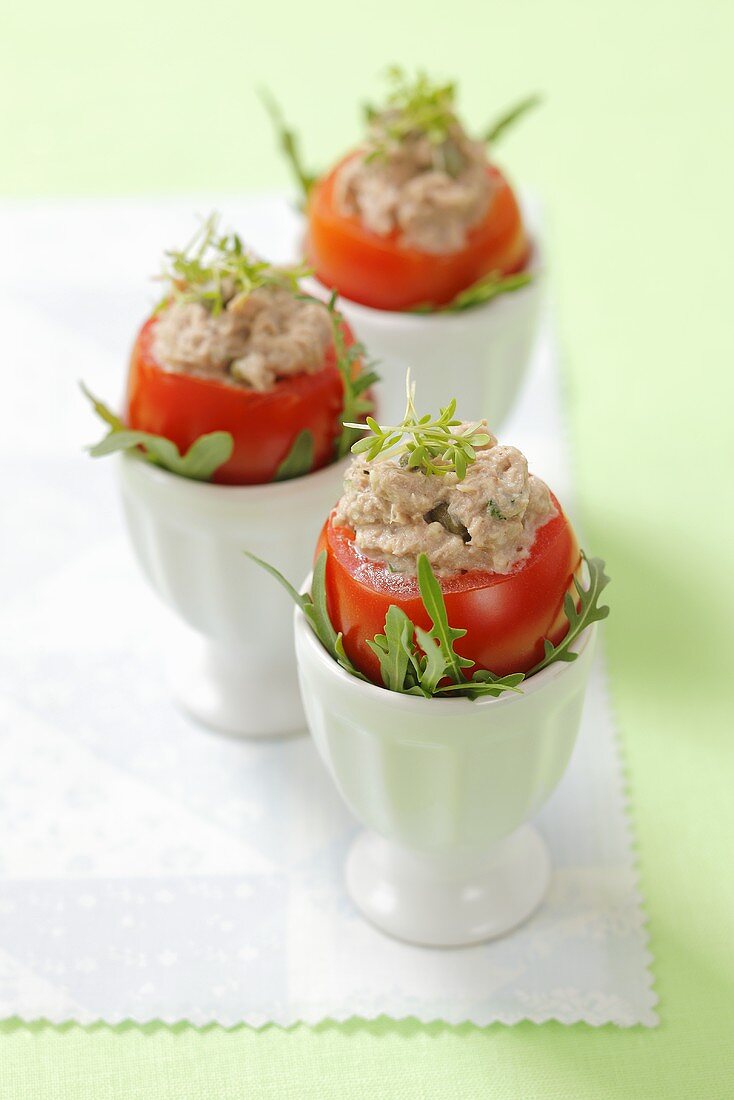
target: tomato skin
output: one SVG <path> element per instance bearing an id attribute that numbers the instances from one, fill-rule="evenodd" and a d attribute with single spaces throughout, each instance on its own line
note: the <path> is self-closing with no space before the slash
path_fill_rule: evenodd
<path id="1" fill-rule="evenodd" d="M 547 637 L 556 645 L 568 630 L 562 603 L 582 560 L 574 531 L 554 497 L 557 515 L 538 530 L 528 558 L 510 575 L 477 571 L 439 579 L 451 627 L 467 629 L 467 634 L 456 642 L 456 652 L 498 675 L 529 671 L 544 655 L 543 639 Z M 429 630 L 431 623 L 421 598 L 416 578 L 390 573 L 385 563 L 371 561 L 358 552 L 352 530 L 334 526 L 330 517 L 322 530 L 316 553 L 327 551 L 326 578 L 327 607 L 335 630 L 343 632 L 345 651 L 356 667 L 378 685 L 382 684 L 378 660 L 366 642 L 384 631 L 385 616 L 391 603 L 403 609 L 416 625 Z"/>
<path id="2" fill-rule="evenodd" d="M 128 379 L 126 421 L 128 427 L 163 436 L 173 441 L 182 453 L 202 434 L 219 430 L 231 432 L 234 442 L 232 457 L 215 472 L 212 480 L 222 484 L 245 485 L 271 482 L 301 430 L 308 428 L 314 437 L 314 471 L 333 461 L 335 439 L 339 433 L 343 402 L 343 383 L 337 367 L 333 345 L 326 352 L 324 368 L 312 374 L 304 373 L 278 381 L 272 390 L 259 392 L 194 375 L 163 370 L 156 359 L 152 347 L 157 316 L 153 316 L 142 326 L 133 348 Z M 346 344 L 355 342 L 351 331 L 344 325 Z"/>
<path id="3" fill-rule="evenodd" d="M 483 276 L 493 271 L 509 274 L 522 270 L 529 260 L 530 247 L 516 198 L 508 182 L 496 166 L 487 166 L 495 191 L 483 221 L 469 231 L 466 246 L 455 253 L 436 255 L 399 244 L 397 231 L 384 238 L 365 228 L 356 216 L 346 217 L 335 210 L 333 199 L 335 175 L 348 156 L 313 187 L 308 205 L 307 258 L 320 281 L 354 302 L 382 310 L 398 311 L 425 304 L 444 305 Z"/>

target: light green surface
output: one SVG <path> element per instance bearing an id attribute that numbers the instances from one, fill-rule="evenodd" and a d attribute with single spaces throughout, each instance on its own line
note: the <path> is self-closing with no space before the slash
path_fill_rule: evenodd
<path id="1" fill-rule="evenodd" d="M 549 208 L 549 242 L 567 358 L 575 455 L 590 548 L 609 559 L 614 613 L 608 625 L 614 692 L 624 739 L 663 1020 L 657 1031 L 522 1026 L 487 1030 L 381 1022 L 280 1031 L 48 1027 L 0 1024 L 0 1097 L 4 1100 L 66 1099 L 237 1100 L 265 1097 L 546 1100 L 640 1098 L 723 1100 L 734 1096 L 734 984 L 732 844 L 734 829 L 731 643 L 732 465 L 733 332 L 731 294 L 734 163 L 732 125 L 734 5 L 697 0 L 599 5 L 580 0 L 547 3 L 453 0 L 440 15 L 434 5 L 378 0 L 359 6 L 347 2 L 178 4 L 170 0 L 136 0 L 114 8 L 97 0 L 40 1 L 4 11 L 0 36 L 0 186 L 6 193 L 28 195 L 252 189 L 285 182 L 253 86 L 271 84 L 305 134 L 315 163 L 324 163 L 354 137 L 354 103 L 370 94 L 374 73 L 394 58 L 460 75 L 468 116 L 477 124 L 527 89 L 545 89 L 548 105 L 507 139 L 502 156 L 515 175 L 541 189 Z"/>

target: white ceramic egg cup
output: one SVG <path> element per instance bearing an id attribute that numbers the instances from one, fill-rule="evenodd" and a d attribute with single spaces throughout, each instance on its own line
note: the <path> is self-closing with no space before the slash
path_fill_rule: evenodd
<path id="1" fill-rule="evenodd" d="M 376 364 L 381 380 L 374 388 L 379 420 L 383 423 L 398 423 L 404 417 L 406 402 L 406 373 L 409 367 L 415 383 L 418 409 L 438 413 L 449 397 L 456 397 L 458 414 L 486 417 L 492 430 L 496 431 L 513 407 L 526 374 L 539 329 L 543 290 L 540 252 L 537 243 L 528 269 L 534 277 L 525 287 L 501 295 L 483 305 L 456 313 L 415 314 L 374 309 L 340 297 L 337 306 Z M 307 280 L 309 292 L 323 299 L 329 292 L 314 278 Z"/>
<path id="2" fill-rule="evenodd" d="M 194 631 L 182 630 L 172 649 L 169 671 L 174 694 L 185 709 L 206 725 L 226 733 L 248 737 L 284 736 L 306 729 L 298 688 L 292 632 L 292 603 L 280 587 L 243 553 L 246 549 L 269 562 L 289 577 L 302 576 L 310 569 L 320 528 L 341 492 L 345 461 L 293 480 L 254 486 L 221 486 L 178 477 L 130 455 L 122 455 L 119 464 L 122 495 L 129 534 L 143 572 L 158 594 Z"/>
<path id="3" fill-rule="evenodd" d="M 390 692 L 352 677 L 337 665 L 316 639 L 299 609 L 295 616 L 296 649 L 302 696 L 310 730 L 319 751 L 348 807 L 367 828 L 353 843 L 346 862 L 347 889 L 357 907 L 375 926 L 398 939 L 427 946 L 462 946 L 501 936 L 527 919 L 542 901 L 550 880 L 551 865 L 546 843 L 529 822 L 554 790 L 563 775 L 577 737 L 594 648 L 594 625 L 579 638 L 577 659 L 572 663 L 555 663 L 522 684 L 522 693 L 478 700 L 429 700 Z"/>

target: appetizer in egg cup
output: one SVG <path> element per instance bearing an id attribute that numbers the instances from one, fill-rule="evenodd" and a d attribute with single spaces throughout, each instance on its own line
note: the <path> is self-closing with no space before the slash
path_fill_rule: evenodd
<path id="1" fill-rule="evenodd" d="M 296 576 L 307 571 L 323 516 L 338 496 L 347 455 L 356 433 L 341 422 L 360 418 L 372 408 L 368 389 L 376 376 L 362 368 L 362 351 L 331 300 L 328 305 L 305 298 L 299 285 L 301 270 L 276 268 L 250 256 L 237 234 L 221 234 L 212 218 L 185 250 L 168 254 L 166 298 L 141 329 L 132 352 L 124 416 L 119 418 L 93 397 L 95 408 L 110 427 L 107 436 L 90 451 L 95 457 L 120 452 L 119 474 L 129 534 L 142 569 L 157 592 L 190 628 L 170 652 L 174 693 L 189 712 L 211 727 L 244 737 L 288 734 L 304 728 L 294 658 L 290 608 L 285 597 L 268 589 L 243 557 L 242 548 L 250 545 Z"/>
<path id="2" fill-rule="evenodd" d="M 609 613 L 598 601 L 607 580 L 601 560 L 585 558 L 558 500 L 529 470 L 521 451 L 498 443 L 484 422 L 456 421 L 452 402 L 437 419 L 416 416 L 411 399 L 405 421 L 394 427 L 371 426 L 345 476 L 344 493 L 322 531 L 309 591 L 296 594 L 295 635 L 301 689 L 310 730 L 321 755 L 347 805 L 366 828 L 353 843 L 346 865 L 347 888 L 358 909 L 375 925 L 397 938 L 429 946 L 465 945 L 502 935 L 526 919 L 543 900 L 552 868 L 544 840 L 530 822 L 561 780 L 577 737 L 594 649 L 596 623 Z"/>
<path id="3" fill-rule="evenodd" d="M 306 256 L 315 273 L 314 293 L 339 292 L 345 317 L 381 363 L 380 410 L 390 421 L 402 415 L 405 371 L 411 365 L 427 407 L 438 407 L 445 396 L 444 377 L 448 367 L 460 408 L 473 408 L 497 426 L 511 409 L 521 384 L 537 333 L 541 293 L 541 260 L 538 240 L 505 175 L 488 155 L 507 127 L 538 101 L 530 96 L 475 139 L 469 136 L 455 109 L 456 85 L 436 83 L 420 72 L 413 80 L 397 67 L 389 72 L 390 88 L 384 104 L 367 108 L 364 140 L 321 178 L 308 174 L 301 165 L 294 135 L 284 127 L 276 107 L 271 104 L 282 143 L 305 194 Z"/>

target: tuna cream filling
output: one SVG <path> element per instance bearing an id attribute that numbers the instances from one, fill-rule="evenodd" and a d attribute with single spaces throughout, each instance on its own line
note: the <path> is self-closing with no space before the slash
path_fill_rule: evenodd
<path id="1" fill-rule="evenodd" d="M 300 300 L 288 289 L 270 285 L 257 288 L 248 295 L 232 295 L 225 303 L 225 308 L 216 314 L 200 302 L 175 301 L 162 312 L 155 328 L 153 351 L 162 369 L 212 378 L 258 391 L 270 390 L 279 379 L 302 373 L 315 373 L 323 367 L 326 352 L 331 340 L 331 325 L 327 310 L 319 303 Z"/>
<path id="2" fill-rule="evenodd" d="M 442 576 L 476 570 L 507 574 L 529 555 L 537 530 L 557 513 L 545 482 L 529 473 L 525 456 L 516 448 L 501 444 L 491 435 L 489 444 L 476 450 L 476 461 L 468 467 L 464 480 L 459 481 L 453 471 L 440 476 L 406 468 L 397 455 L 369 461 L 357 457 L 348 468 L 344 481 L 344 492 L 333 515 L 333 524 L 353 529 L 358 549 L 368 558 L 386 562 L 394 572 L 415 575 L 417 556 L 425 552 L 435 572 Z"/>
<path id="3" fill-rule="evenodd" d="M 492 186 L 484 143 L 471 141 L 457 121 L 452 125 L 449 138 L 438 146 L 417 131 L 399 142 L 382 140 L 380 116 L 372 127 L 372 135 L 363 149 L 341 165 L 335 176 L 334 199 L 337 210 L 344 216 L 357 216 L 365 228 L 384 238 L 397 230 L 402 244 L 427 253 L 446 254 L 460 250 L 466 243 L 468 232 L 484 218 L 491 199 Z"/>

